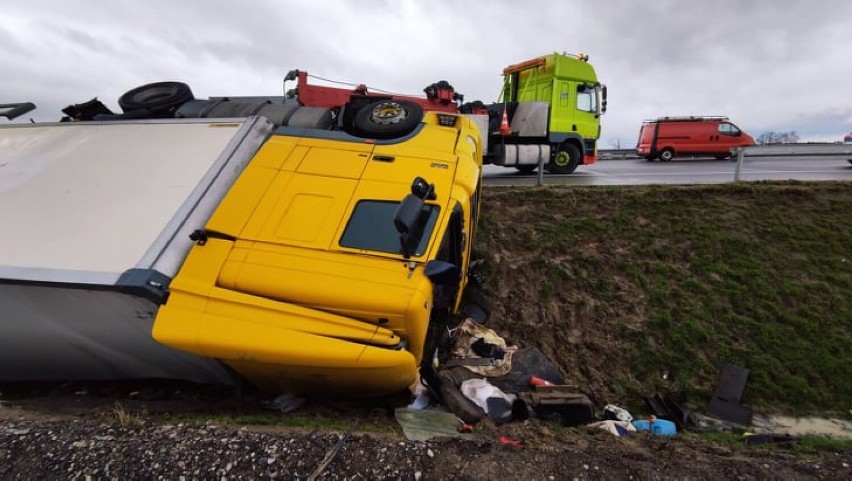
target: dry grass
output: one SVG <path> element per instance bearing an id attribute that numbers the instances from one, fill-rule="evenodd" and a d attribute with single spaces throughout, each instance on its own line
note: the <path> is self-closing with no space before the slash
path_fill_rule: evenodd
<path id="1" fill-rule="evenodd" d="M 145 420 L 148 415 L 144 412 L 137 414 L 128 410 L 118 401 L 116 401 L 111 414 L 120 427 L 130 429 L 137 429 L 145 426 Z"/>

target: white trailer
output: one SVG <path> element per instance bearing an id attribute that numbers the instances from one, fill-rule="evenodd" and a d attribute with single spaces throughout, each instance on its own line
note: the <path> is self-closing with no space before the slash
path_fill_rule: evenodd
<path id="1" fill-rule="evenodd" d="M 234 383 L 235 376 L 219 362 L 169 348 L 152 340 L 151 330 L 157 309 L 165 299 L 170 279 L 176 274 L 191 246 L 190 232 L 203 227 L 217 205 L 274 128 L 263 116 L 237 119 L 174 119 L 107 122 L 78 122 L 0 125 L 0 366 L 0 382 L 160 378 L 220 383 Z"/>

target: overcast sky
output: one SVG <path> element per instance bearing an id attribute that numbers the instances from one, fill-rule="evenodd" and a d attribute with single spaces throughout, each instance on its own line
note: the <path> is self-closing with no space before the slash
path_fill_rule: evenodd
<path id="1" fill-rule="evenodd" d="M 796 130 L 803 140 L 837 141 L 852 128 L 852 0 L 611 0 L 607 1 L 409 0 L 4 0 L 0 15 L 0 103 L 33 101 L 39 108 L 28 116 L 38 121 L 59 120 L 61 108 L 97 97 L 117 112 L 117 97 L 131 88 L 153 81 L 178 80 L 189 84 L 197 98 L 231 95 L 281 95 L 284 74 L 295 67 L 323 77 L 406 94 L 421 94 L 423 87 L 437 80 L 447 80 L 469 100 L 495 101 L 501 84 L 500 72 L 504 66 L 555 51 L 588 54 L 601 82 L 609 86 L 609 110 L 604 117 L 601 147 L 634 146 L 642 120 L 667 115 L 725 115 L 749 133 Z"/>

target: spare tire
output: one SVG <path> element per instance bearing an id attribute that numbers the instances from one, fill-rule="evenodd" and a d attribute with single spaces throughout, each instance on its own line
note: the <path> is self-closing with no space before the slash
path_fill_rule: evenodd
<path id="1" fill-rule="evenodd" d="M 124 112 L 145 109 L 158 114 L 172 114 L 182 105 L 194 99 L 193 93 L 186 83 L 168 81 L 152 83 L 140 86 L 126 92 L 118 99 L 118 103 Z"/>
<path id="2" fill-rule="evenodd" d="M 380 139 L 386 139 L 403 136 L 411 132 L 420 122 L 424 114 L 421 106 L 415 102 L 389 99 L 371 103 L 359 109 L 355 115 L 354 124 L 362 136 Z"/>

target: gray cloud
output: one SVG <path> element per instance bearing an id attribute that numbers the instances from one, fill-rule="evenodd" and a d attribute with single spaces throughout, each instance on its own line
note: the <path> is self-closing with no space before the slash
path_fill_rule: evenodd
<path id="1" fill-rule="evenodd" d="M 33 101 L 40 107 L 33 116 L 38 120 L 56 120 L 62 107 L 97 96 L 113 108 L 122 92 L 145 82 L 173 79 L 188 82 L 197 96 L 281 94 L 283 74 L 296 67 L 321 76 L 414 95 L 432 81 L 447 79 L 469 99 L 496 100 L 501 81 L 499 74 L 504 66 L 553 51 L 589 53 L 601 80 L 609 85 L 610 110 L 603 120 L 604 147 L 618 140 L 631 145 L 643 119 L 664 115 L 728 115 L 747 131 L 798 130 L 813 138 L 833 138 L 852 129 L 852 101 L 847 84 L 852 75 L 846 24 L 852 16 L 852 3 L 840 0 L 784 1 L 614 0 L 606 2 L 550 1 L 364 0 L 308 0 L 180 1 L 33 0 L 5 5 L 0 15 L 0 63 L 5 67 L 0 102 Z"/>

